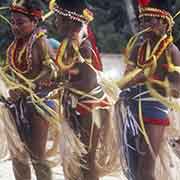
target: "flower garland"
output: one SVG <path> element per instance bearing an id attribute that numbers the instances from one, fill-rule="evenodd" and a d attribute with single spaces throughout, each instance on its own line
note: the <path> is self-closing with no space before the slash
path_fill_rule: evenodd
<path id="1" fill-rule="evenodd" d="M 56 63 L 59 67 L 61 71 L 66 71 L 72 68 L 77 61 L 77 57 L 78 59 L 78 61 L 82 63 L 85 61 L 83 57 L 82 57 L 80 52 L 79 49 L 79 44 L 78 46 L 76 42 L 72 40 L 72 41 L 67 40 L 69 39 L 64 39 L 61 44 L 59 48 L 58 49 L 58 50 L 55 62 L 56 62 Z M 72 63 L 65 65 L 67 64 L 63 63 L 63 59 L 65 55 L 66 51 L 67 48 L 69 43 L 72 43 L 72 47 L 74 51 L 76 54 L 76 56 L 70 58 L 72 58 Z"/>
<path id="2" fill-rule="evenodd" d="M 24 74 L 28 73 L 31 69 L 32 63 L 32 59 L 28 58 L 23 58 L 24 57 L 26 57 L 26 52 L 27 54 L 26 47 L 25 49 L 26 43 L 24 46 L 19 52 L 18 54 L 17 49 L 18 41 L 15 42 L 13 42 L 9 47 L 7 51 L 7 53 L 8 63 L 18 72 Z M 22 57 L 23 59 L 22 61 Z"/>
<path id="3" fill-rule="evenodd" d="M 154 71 L 155 71 L 157 66 L 157 62 L 162 54 L 165 52 L 167 64 L 162 64 L 162 67 L 167 69 L 168 72 L 176 72 L 180 73 L 180 68 L 179 66 L 175 66 L 172 61 L 171 56 L 165 51 L 168 47 L 173 41 L 173 39 L 172 35 L 164 35 L 159 41 L 153 49 L 151 54 L 150 55 L 147 51 L 149 51 L 147 47 L 148 47 L 148 42 L 145 42 L 143 46 L 140 49 L 138 53 L 137 67 L 131 72 L 127 74 L 124 78 L 117 82 L 118 86 L 121 88 L 134 78 L 135 76 L 141 72 L 146 72 L 147 69 L 149 73 L 145 74 L 147 78 L 147 79 L 145 83 L 150 91 L 151 95 L 156 98 L 162 103 L 168 107 L 178 111 L 180 110 L 180 106 L 176 103 L 172 102 L 168 98 L 161 95 L 157 90 L 152 87 L 152 84 L 156 84 L 160 86 L 165 89 L 169 96 L 170 95 L 172 94 L 168 94 L 171 92 L 170 85 L 169 81 L 167 77 L 165 77 L 165 80 L 159 80 L 155 79 L 150 75 L 153 75 Z M 128 44 L 127 51 L 125 55 L 127 57 L 125 58 L 129 58 L 129 55 L 138 39 L 139 35 L 143 34 L 141 32 L 131 38 Z M 148 58 L 144 59 L 145 55 Z M 129 64 L 129 59 L 128 59 L 127 63 Z M 146 55 L 147 55 L 149 54 L 149 58 Z"/>
<path id="4" fill-rule="evenodd" d="M 55 62 L 58 66 L 60 69 L 60 70 L 65 71 L 69 70 L 74 64 L 74 62 L 71 62 L 73 63 L 69 65 L 65 65 L 63 62 L 63 60 L 65 53 L 65 52 L 67 48 L 69 41 L 68 39 L 64 39 L 58 49 L 58 50 Z"/>
<path id="5" fill-rule="evenodd" d="M 28 42 L 26 43 L 25 44 L 22 49 L 18 52 L 17 47 L 19 42 L 20 41 L 16 40 L 13 42 L 11 44 L 8 48 L 7 53 L 7 60 L 8 64 L 12 67 L 18 72 L 22 74 L 25 74 L 30 72 L 32 68 L 32 48 L 35 41 L 39 38 L 44 35 L 44 32 L 40 29 L 36 29 L 31 36 Z"/>
<path id="6" fill-rule="evenodd" d="M 151 69 L 151 73 L 152 75 L 155 69 L 156 69 L 157 61 L 158 61 L 160 57 L 167 48 L 173 41 L 173 38 L 170 34 L 169 36 L 165 34 L 159 41 L 156 45 L 152 51 L 152 53 L 147 53 L 147 51 L 149 51 L 147 47 L 148 47 L 149 43 L 147 41 L 140 47 L 138 51 L 138 55 L 137 64 L 139 67 L 144 69 L 144 68 L 152 66 L 153 68 Z M 146 55 L 147 57 L 144 56 Z M 154 64 L 154 68 L 153 66 Z"/>

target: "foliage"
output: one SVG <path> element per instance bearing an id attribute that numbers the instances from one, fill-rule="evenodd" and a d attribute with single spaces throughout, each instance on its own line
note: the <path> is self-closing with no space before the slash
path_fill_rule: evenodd
<path id="1" fill-rule="evenodd" d="M 111 53 L 120 53 L 120 50 L 123 48 L 131 34 L 130 29 L 128 32 L 129 25 L 127 19 L 127 15 L 123 1 L 114 0 L 108 1 L 110 0 L 93 0 L 91 4 L 93 5 L 95 14 L 95 19 L 93 24 L 92 25 L 94 29 L 96 35 L 98 46 L 99 47 L 101 51 Z"/>
<path id="2" fill-rule="evenodd" d="M 178 16 L 177 17 L 175 20 L 174 33 L 173 31 L 174 37 L 174 39 L 175 43 L 178 47 L 180 50 L 180 15 Z M 177 1 L 176 6 L 176 14 L 179 10 L 180 12 L 180 1 Z"/>
<path id="3" fill-rule="evenodd" d="M 114 0 L 110 1 L 104 0 L 93 0 L 92 4 L 94 7 L 93 11 L 95 12 L 95 19 L 93 23 L 92 24 L 93 29 L 96 35 L 98 47 L 103 52 L 119 53 L 121 48 L 123 47 L 129 34 L 124 32 L 128 32 L 129 31 L 124 31 L 123 27 L 125 26 L 125 22 L 121 20 L 123 19 L 127 19 L 126 17 L 126 13 L 123 8 L 122 1 Z M 0 20 L 0 45 L 1 53 L 4 57 L 5 53 L 5 50 L 12 39 L 12 35 L 11 34 L 10 29 L 7 24 Z M 50 18 L 46 23 L 45 25 L 48 30 L 48 36 L 58 38 L 58 36 L 56 32 L 56 30 L 53 25 L 53 18 Z M 10 12 L 7 12 L 2 14 L 6 16 L 7 17 L 9 17 Z M 3 4 L 7 4 L 11 0 L 5 0 Z"/>
<path id="4" fill-rule="evenodd" d="M 99 48 L 101 52 L 114 53 L 120 53 L 120 50 L 124 48 L 127 41 L 132 34 L 129 24 L 127 12 L 125 6 L 124 2 L 127 0 L 110 0 L 112 1 L 106 0 L 86 0 L 91 4 L 91 8 L 95 14 L 95 19 L 92 25 L 94 31 L 97 39 L 97 43 Z M 4 57 L 8 45 L 13 38 L 9 26 L 0 18 L 0 50 L 1 48 L 0 54 Z M 42 24 L 44 26 L 48 29 L 48 36 L 58 39 L 58 35 L 54 26 L 54 19 L 50 18 L 47 22 Z M 176 23 L 174 32 L 176 44 L 180 47 L 180 17 L 176 19 Z M 10 0 L 0 0 L 0 6 L 5 5 L 7 6 Z M 11 12 L 5 11 L 0 11 L 0 14 L 2 14 L 9 18 Z M 177 0 L 176 9 L 180 9 L 180 1 Z M 42 5 L 47 13 L 47 5 L 43 4 Z M 135 0 L 131 0 L 132 3 Z M 137 6 L 136 8 L 135 7 L 137 13 Z"/>

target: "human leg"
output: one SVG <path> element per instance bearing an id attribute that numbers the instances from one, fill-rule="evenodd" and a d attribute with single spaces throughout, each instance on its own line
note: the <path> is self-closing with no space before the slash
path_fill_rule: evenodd
<path id="1" fill-rule="evenodd" d="M 143 179 L 150 180 L 156 180 L 155 173 L 155 161 L 159 153 L 160 147 L 163 140 L 163 138 L 165 127 L 163 126 L 150 124 L 146 124 L 145 126 L 147 134 L 153 150 L 154 156 L 152 154 L 148 146 L 143 137 L 141 137 L 140 144 L 140 149 L 144 152 L 146 152 L 142 155 L 138 154 L 137 172 L 137 176 L 136 179 L 139 180 L 145 180 Z"/>
<path id="2" fill-rule="evenodd" d="M 84 168 L 82 168 L 83 176 L 84 176 L 84 180 L 99 180 L 99 178 L 97 172 L 94 170 L 96 170 L 95 166 L 96 167 L 95 161 L 96 155 L 97 146 L 99 138 L 99 130 L 92 120 L 92 115 L 93 114 L 89 113 L 87 115 L 80 118 L 81 128 L 81 140 L 86 146 L 87 151 L 88 151 L 87 155 L 84 156 L 81 162 L 82 162 L 82 166 L 86 167 Z"/>
<path id="3" fill-rule="evenodd" d="M 32 160 L 33 167 L 34 167 L 37 179 L 38 180 L 50 180 L 52 179 L 52 175 L 51 170 L 46 160 L 45 153 L 46 155 L 46 146 L 48 134 L 48 123 L 46 120 L 42 119 L 42 117 L 36 114 L 33 115 L 32 124 L 32 140 L 30 144 L 30 148 Z"/>

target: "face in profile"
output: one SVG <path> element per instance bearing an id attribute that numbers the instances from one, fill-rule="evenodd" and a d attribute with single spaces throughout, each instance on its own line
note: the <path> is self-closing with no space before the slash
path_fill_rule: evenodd
<path id="1" fill-rule="evenodd" d="M 59 32 L 60 39 L 61 37 L 63 38 L 67 36 L 73 32 L 78 32 L 78 31 L 81 27 L 81 23 L 78 22 L 70 19 L 68 17 L 62 16 L 58 14 L 56 14 L 55 17 L 55 24 L 58 34 Z"/>
<path id="2" fill-rule="evenodd" d="M 56 14 L 55 17 L 55 25 L 59 34 L 61 35 L 68 31 L 69 30 L 68 19 L 58 14 Z"/>
<path id="3" fill-rule="evenodd" d="M 11 15 L 11 22 L 12 26 L 11 27 L 14 35 L 18 40 L 18 38 L 22 38 L 27 36 L 32 33 L 35 27 L 36 27 L 36 23 L 35 20 L 33 20 L 27 16 L 23 14 L 14 12 Z"/>
<path id="4" fill-rule="evenodd" d="M 151 31 L 155 33 L 156 35 L 160 36 L 164 34 L 165 32 L 166 34 L 167 28 L 167 24 L 166 20 L 162 19 L 163 18 L 149 17 L 145 17 L 141 19 L 141 23 L 140 24 L 141 30 L 148 28 L 151 28 Z"/>

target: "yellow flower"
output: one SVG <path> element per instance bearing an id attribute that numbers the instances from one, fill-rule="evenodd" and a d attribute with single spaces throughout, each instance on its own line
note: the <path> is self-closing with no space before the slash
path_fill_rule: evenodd
<path id="1" fill-rule="evenodd" d="M 89 23 L 90 22 L 94 19 L 93 13 L 89 10 L 87 8 L 83 10 L 83 15 Z"/>
<path id="2" fill-rule="evenodd" d="M 50 0 L 49 5 L 49 9 L 52 11 L 53 10 L 56 3 L 56 0 Z"/>

